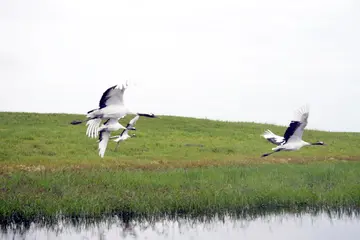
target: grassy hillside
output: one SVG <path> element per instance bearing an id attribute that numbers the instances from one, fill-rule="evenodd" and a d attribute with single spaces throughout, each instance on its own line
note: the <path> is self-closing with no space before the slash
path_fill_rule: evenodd
<path id="1" fill-rule="evenodd" d="M 129 212 L 141 214 L 186 213 L 196 214 L 228 211 L 232 212 L 257 209 L 294 208 L 305 207 L 358 208 L 360 204 L 360 161 L 360 133 L 336 133 L 306 130 L 303 137 L 307 141 L 324 141 L 328 146 L 306 147 L 297 152 L 281 152 L 265 158 L 260 158 L 261 154 L 270 150 L 274 146 L 259 136 L 267 128 L 281 135 L 287 127 L 260 124 L 224 122 L 187 118 L 163 116 L 157 119 L 140 118 L 137 124 L 137 137 L 123 142 L 118 152 L 114 152 L 115 142 L 110 142 L 104 159 L 98 157 L 97 140 L 88 138 L 85 134 L 85 125 L 74 126 L 69 124 L 73 119 L 82 119 L 82 116 L 59 114 L 5 113 L 0 114 L 0 224 L 15 220 L 19 221 L 35 219 L 45 216 L 51 218 L 60 212 L 67 216 L 97 216 L 108 213 L 118 213 Z M 121 123 L 126 124 L 128 118 Z"/>
<path id="2" fill-rule="evenodd" d="M 104 159 L 98 157 L 97 139 L 88 138 L 85 134 L 86 128 L 84 124 L 75 126 L 68 124 L 75 119 L 83 119 L 81 115 L 17 113 L 0 113 L 0 171 L 23 168 L 32 165 L 29 169 L 85 167 L 102 166 L 140 168 L 182 167 L 252 163 L 320 161 L 332 159 L 345 160 L 357 160 L 360 156 L 360 133 L 336 133 L 306 130 L 303 135 L 304 140 L 311 141 L 321 140 L 328 144 L 326 147 L 320 146 L 306 147 L 297 152 L 281 152 L 265 158 L 260 158 L 261 154 L 270 151 L 274 146 L 259 136 L 267 127 L 281 136 L 287 127 L 250 123 L 225 122 L 179 117 L 162 116 L 158 119 L 140 118 L 137 124 L 136 138 L 129 139 L 121 144 L 117 152 L 113 151 L 117 143 L 110 141 Z M 128 117 L 121 122 L 125 125 L 130 118 Z"/>

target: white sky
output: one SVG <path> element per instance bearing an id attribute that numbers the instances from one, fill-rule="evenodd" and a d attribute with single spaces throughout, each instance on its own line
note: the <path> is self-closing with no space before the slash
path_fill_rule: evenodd
<path id="1" fill-rule="evenodd" d="M 0 0 L 0 76 L 1 82 L 0 111 L 63 112 L 84 114 L 89 110 L 97 107 L 102 93 L 109 87 L 129 79 L 138 85 L 125 93 L 126 104 L 136 110 L 158 114 L 176 115 L 235 121 L 254 121 L 288 125 L 296 109 L 307 103 L 311 104 L 308 128 L 336 131 L 360 131 L 359 117 L 360 81 L 360 2 L 353 0 L 306 0 L 300 1 L 278 0 L 219 0 L 145 1 L 39 0 Z"/>

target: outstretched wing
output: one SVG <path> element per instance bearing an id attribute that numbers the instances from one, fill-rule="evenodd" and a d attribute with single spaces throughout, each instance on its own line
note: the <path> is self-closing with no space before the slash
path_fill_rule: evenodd
<path id="1" fill-rule="evenodd" d="M 299 109 L 296 114 L 296 117 L 300 120 L 301 124 L 300 128 L 303 130 L 304 130 L 308 123 L 309 111 L 309 105 L 305 105 Z"/>
<path id="2" fill-rule="evenodd" d="M 119 136 L 121 137 L 126 134 L 128 133 L 128 129 L 124 129 Z"/>
<path id="3" fill-rule="evenodd" d="M 306 126 L 307 126 L 309 114 L 309 107 L 310 106 L 306 105 L 297 110 L 295 114 L 294 119 L 291 123 L 284 136 L 286 142 L 290 140 L 302 140 L 302 138 L 303 132 Z M 286 135 L 288 136 L 285 137 L 285 135 Z"/>
<path id="4" fill-rule="evenodd" d="M 97 137 L 98 133 L 98 130 L 101 123 L 101 119 L 99 118 L 95 118 L 97 119 L 92 119 L 87 121 L 86 125 L 88 126 L 86 131 L 86 135 L 91 138 L 93 138 Z"/>
<path id="5" fill-rule="evenodd" d="M 284 134 L 284 141 L 287 142 L 294 134 L 299 127 L 301 123 L 298 121 L 291 121 L 291 122 L 286 130 Z"/>
<path id="6" fill-rule="evenodd" d="M 126 139 L 128 135 L 128 131 L 129 130 L 125 129 L 120 133 L 122 134 L 110 137 L 110 139 L 116 139 L 114 140 L 112 141 L 118 142 L 122 141 Z"/>
<path id="7" fill-rule="evenodd" d="M 131 119 L 126 127 L 130 127 L 129 126 L 131 127 L 134 126 L 137 121 L 138 120 L 140 116 L 138 115 L 137 115 L 132 119 Z"/>
<path id="8" fill-rule="evenodd" d="M 279 136 L 275 134 L 269 130 L 267 130 L 261 135 L 270 142 L 276 145 L 281 145 L 284 141 L 284 137 Z"/>
<path id="9" fill-rule="evenodd" d="M 99 106 L 101 108 L 99 109 L 104 108 L 110 105 L 124 105 L 123 97 L 125 89 L 128 87 L 127 82 L 124 86 L 123 84 L 121 88 L 120 88 L 116 85 L 109 88 L 104 92 L 99 102 Z"/>
<path id="10" fill-rule="evenodd" d="M 110 132 L 103 130 L 101 132 L 100 130 L 99 139 L 99 145 L 98 143 L 99 155 L 102 159 L 103 158 L 107 147 L 108 141 L 110 136 Z"/>

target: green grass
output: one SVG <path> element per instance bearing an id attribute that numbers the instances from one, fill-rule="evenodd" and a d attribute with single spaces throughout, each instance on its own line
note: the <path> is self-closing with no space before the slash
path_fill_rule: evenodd
<path id="1" fill-rule="evenodd" d="M 115 142 L 110 142 L 104 159 L 98 156 L 96 139 L 91 139 L 85 136 L 85 126 L 73 126 L 68 123 L 75 119 L 82 119 L 83 116 L 62 114 L 0 113 L 0 221 L 5 222 L 12 219 L 35 219 L 41 217 L 53 217 L 60 212 L 66 216 L 100 216 L 104 214 L 127 212 L 139 214 L 172 214 L 176 213 L 195 214 L 226 212 L 237 212 L 248 209 L 297 208 L 303 207 L 358 208 L 360 204 L 360 160 L 360 133 L 337 133 L 305 130 L 303 138 L 308 141 L 324 141 L 328 146 L 305 147 L 297 152 L 281 152 L 265 158 L 260 158 L 261 154 L 270 150 L 274 146 L 259 136 L 267 127 L 281 136 L 287 127 L 261 124 L 225 122 L 178 117 L 162 116 L 158 119 L 140 118 L 137 124 L 137 138 L 130 139 L 121 144 L 118 152 L 114 152 Z M 205 146 L 186 146 L 186 144 L 201 144 Z M 126 124 L 128 117 L 122 123 Z"/>
<path id="2" fill-rule="evenodd" d="M 137 124 L 137 138 L 130 139 L 121 144 L 118 152 L 114 151 L 116 143 L 110 140 L 104 159 L 98 157 L 97 139 L 90 139 L 85 134 L 86 129 L 84 124 L 75 126 L 68 123 L 75 119 L 83 119 L 82 115 L 16 113 L 0 113 L 0 169 L 19 168 L 19 165 L 26 166 L 56 168 L 77 166 L 82 167 L 93 167 L 105 166 L 125 168 L 147 168 L 191 166 L 213 165 L 233 163 L 243 163 L 307 161 L 336 159 L 343 160 L 357 160 L 360 155 L 360 133 L 336 133 L 308 130 L 304 132 L 303 138 L 308 141 L 316 141 L 321 140 L 328 144 L 326 147 L 321 146 L 305 147 L 297 152 L 281 152 L 265 158 L 259 158 L 261 154 L 270 151 L 274 146 L 259 136 L 267 128 L 280 135 L 284 133 L 286 126 L 278 126 L 250 123 L 224 122 L 190 118 L 162 116 L 158 119 L 140 118 Z M 185 144 L 201 144 L 205 147 L 191 146 L 185 146 Z M 129 119 L 129 116 L 121 123 L 126 124 Z"/>

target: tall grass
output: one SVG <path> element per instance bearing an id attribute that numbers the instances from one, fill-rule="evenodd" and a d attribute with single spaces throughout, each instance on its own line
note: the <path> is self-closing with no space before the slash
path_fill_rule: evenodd
<path id="1" fill-rule="evenodd" d="M 97 170 L 87 170 L 47 172 L 18 172 L 10 174 L 3 174 L 0 178 L 3 183 L 0 204 L 0 215 L 2 219 L 26 219 L 46 216 L 51 217 L 61 212 L 63 216 L 99 216 L 103 214 L 127 212 L 146 215 L 153 214 L 207 214 L 219 212 L 235 212 L 247 209 L 263 209 L 317 207 L 333 207 L 356 208 L 360 207 L 360 163 L 355 162 L 347 163 L 284 164 L 276 164 L 252 166 L 184 169 L 153 171 L 133 170 L 118 171 L 101 169 Z"/>

